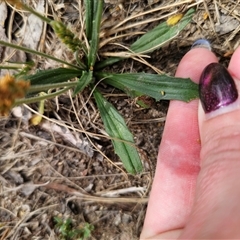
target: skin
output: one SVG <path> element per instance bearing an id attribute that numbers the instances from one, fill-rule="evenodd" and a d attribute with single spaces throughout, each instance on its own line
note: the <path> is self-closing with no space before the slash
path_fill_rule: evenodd
<path id="1" fill-rule="evenodd" d="M 205 114 L 198 100 L 187 103 L 176 101 L 171 101 L 158 156 L 158 160 L 142 234 L 140 239 L 240 239 L 240 180 L 240 104 L 231 104 L 223 109 L 212 114 Z M 196 48 L 191 50 L 183 57 L 177 69 L 176 76 L 181 77 L 190 77 L 194 82 L 198 83 L 201 73 L 205 66 L 212 62 L 217 62 L 216 56 L 206 48 Z M 240 90 L 240 48 L 238 48 L 232 56 L 228 69 Z"/>

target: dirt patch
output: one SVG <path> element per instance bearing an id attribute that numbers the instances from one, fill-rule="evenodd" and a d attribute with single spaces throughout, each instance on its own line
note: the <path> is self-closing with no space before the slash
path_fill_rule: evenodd
<path id="1" fill-rule="evenodd" d="M 140 108 L 133 99 L 114 89 L 101 85 L 101 89 L 105 96 L 120 111 L 134 135 L 144 166 L 144 172 L 135 176 L 126 173 L 120 161 L 114 153 L 111 143 L 105 132 L 96 106 L 87 89 L 79 96 L 72 98 L 70 93 L 64 94 L 57 99 L 47 100 L 45 108 L 46 119 L 39 126 L 31 126 L 28 122 L 33 110 L 37 110 L 37 105 L 25 106 L 17 109 L 8 117 L 0 117 L 0 195 L 0 239 L 60 239 L 60 234 L 55 225 L 54 218 L 71 219 L 72 229 L 81 229 L 88 223 L 94 226 L 90 239 L 138 239 L 142 228 L 149 194 L 156 164 L 156 158 L 164 126 L 168 105 L 167 101 L 155 102 L 149 99 L 151 107 L 147 109 Z M 116 24 L 131 16 L 158 8 L 163 6 L 163 9 L 149 14 L 140 16 L 133 21 L 138 22 L 160 17 L 178 11 L 182 11 L 191 4 L 197 9 L 192 22 L 175 38 L 169 43 L 152 54 L 148 62 L 164 72 L 173 76 L 181 58 L 190 48 L 193 41 L 199 38 L 205 37 L 211 41 L 213 49 L 222 63 L 227 64 L 233 50 L 238 46 L 240 10 L 240 5 L 226 1 L 199 1 L 198 6 L 194 0 L 174 7 L 175 1 L 137 1 L 110 1 L 105 1 L 104 21 L 102 30 L 111 31 Z M 44 4 L 44 10 L 56 16 L 71 25 L 76 31 L 80 31 L 79 15 L 83 10 L 81 1 L 53 1 L 48 6 Z M 29 16 L 25 13 L 16 11 L 9 6 L 5 23 L 0 29 L 1 39 L 6 39 L 18 41 L 17 34 L 23 23 L 23 19 Z M 61 45 L 48 28 L 43 28 L 39 48 L 57 57 L 60 56 L 71 61 L 71 54 Z M 132 60 L 126 60 L 112 66 L 110 71 L 117 72 L 138 72 L 142 71 L 153 73 L 153 69 Z M 132 31 L 147 31 L 163 20 L 146 22 L 135 28 L 122 30 L 126 34 Z M 4 62 L 4 57 L 14 55 L 16 60 L 24 60 L 29 56 L 16 55 L 7 49 L 0 48 L 0 60 Z M 138 36 L 129 35 L 110 42 L 119 43 L 129 46 Z M 45 62 L 41 59 L 36 59 L 38 69 L 58 66 L 50 60 Z M 121 51 L 109 43 L 101 49 L 101 53 Z M 104 36 L 101 41 L 102 44 L 109 36 Z"/>

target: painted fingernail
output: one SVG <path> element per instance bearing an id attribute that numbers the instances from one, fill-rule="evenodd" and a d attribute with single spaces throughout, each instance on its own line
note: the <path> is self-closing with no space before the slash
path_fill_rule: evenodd
<path id="1" fill-rule="evenodd" d="M 198 48 L 205 48 L 211 51 L 211 45 L 209 41 L 203 38 L 204 39 L 199 39 L 194 42 L 191 48 L 191 49 Z"/>
<path id="2" fill-rule="evenodd" d="M 209 113 L 225 106 L 227 106 L 236 101 L 238 97 L 238 92 L 235 83 L 233 79 L 225 67 L 218 63 L 211 63 L 204 69 L 200 78 L 199 88 L 199 92 L 201 103 L 205 113 Z"/>

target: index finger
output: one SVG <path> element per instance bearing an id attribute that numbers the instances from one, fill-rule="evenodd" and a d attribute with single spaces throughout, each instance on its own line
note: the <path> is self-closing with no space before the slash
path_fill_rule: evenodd
<path id="1" fill-rule="evenodd" d="M 149 201 L 144 225 L 141 238 L 149 238 L 158 234 L 177 229 L 183 228 L 189 215 L 192 206 L 195 190 L 196 180 L 199 170 L 199 158 L 200 146 L 198 126 L 198 100 L 194 100 L 188 103 L 177 101 L 171 101 L 168 112 L 165 126 L 157 160 L 157 166 Z M 179 65 L 176 74 L 177 77 L 190 77 L 193 81 L 198 82 L 202 71 L 209 63 L 218 61 L 216 57 L 210 50 L 203 48 L 195 48 L 190 51 L 184 56 Z M 177 234 L 172 231 L 172 239 Z"/>

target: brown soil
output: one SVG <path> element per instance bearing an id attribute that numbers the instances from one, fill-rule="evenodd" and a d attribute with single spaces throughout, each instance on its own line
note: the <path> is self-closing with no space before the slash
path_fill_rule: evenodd
<path id="1" fill-rule="evenodd" d="M 144 166 L 144 172 L 135 176 L 126 173 L 119 159 L 114 153 L 111 142 L 107 137 L 95 103 L 87 89 L 80 95 L 72 98 L 70 93 L 63 94 L 59 98 L 46 101 L 45 106 L 45 118 L 42 123 L 33 127 L 28 121 L 33 111 L 37 109 L 37 105 L 26 106 L 16 109 L 7 117 L 0 117 L 0 239 L 61 239 L 59 231 L 57 231 L 53 218 L 57 216 L 63 219 L 71 218 L 73 229 L 82 228 L 85 223 L 90 223 L 94 228 L 89 239 L 138 239 L 142 228 L 149 195 L 154 174 L 156 159 L 168 106 L 168 101 L 155 102 L 148 98 L 151 108 L 145 109 L 138 106 L 135 100 L 120 92 L 111 88 L 101 85 L 102 92 L 115 107 L 121 112 L 134 135 Z M 238 45 L 240 10 L 240 4 L 229 1 L 199 1 L 198 5 L 193 1 L 182 1 L 187 3 L 174 6 L 174 2 L 178 5 L 180 1 L 140 0 L 123 1 L 105 0 L 104 23 L 102 27 L 102 32 L 109 31 L 118 23 L 130 16 L 163 6 L 167 8 L 136 18 L 136 22 L 141 21 L 171 13 L 182 11 L 191 4 L 195 5 L 196 12 L 192 21 L 179 35 L 159 50 L 154 52 L 148 62 L 160 70 L 173 76 L 181 58 L 190 48 L 194 40 L 204 37 L 210 40 L 214 51 L 221 62 L 227 65 L 232 52 Z M 50 1 L 47 11 L 72 26 L 75 31 L 79 32 L 81 28 L 78 1 Z M 40 48 L 58 58 L 59 55 L 70 61 L 72 57 L 53 35 L 47 27 L 41 37 Z M 18 20 L 29 16 L 24 12 L 16 12 L 8 6 L 8 16 L 5 23 L 5 38 L 9 39 L 8 30 L 12 31 L 11 38 L 18 42 L 17 31 L 20 26 Z M 154 72 L 150 67 L 132 60 L 126 60 L 112 66 L 110 70 L 114 72 Z M 122 34 L 133 31 L 147 31 L 165 19 L 157 21 L 152 21 L 128 30 L 122 30 Z M 33 59 L 39 63 L 35 67 L 40 69 L 58 66 L 54 62 L 37 59 Z M 127 46 L 137 38 L 132 35 L 110 42 Z M 116 53 L 122 49 L 109 43 L 100 50 L 101 54 L 108 52 Z M 0 60 L 3 61 L 3 51 L 0 47 Z M 104 36 L 101 42 L 110 37 Z M 58 127 L 59 131 L 53 130 Z"/>

